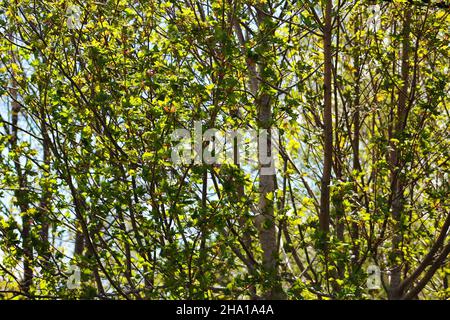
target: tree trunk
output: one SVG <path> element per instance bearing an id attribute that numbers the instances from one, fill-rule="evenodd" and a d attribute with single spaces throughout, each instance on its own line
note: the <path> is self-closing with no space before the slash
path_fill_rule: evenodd
<path id="1" fill-rule="evenodd" d="M 323 251 L 325 266 L 325 274 L 327 286 L 329 277 L 328 258 L 328 245 L 330 217 L 330 188 L 332 164 L 333 142 L 332 105 L 332 52 L 331 48 L 332 44 L 332 0 L 328 0 L 326 3 L 325 13 L 324 17 L 325 21 L 323 38 L 324 52 L 324 99 L 323 122 L 323 139 L 324 143 L 323 170 L 321 180 L 320 210 L 319 215 L 319 221 L 320 241 L 319 248 Z"/>
<path id="2" fill-rule="evenodd" d="M 262 139 L 258 138 L 259 178 L 259 191 L 258 214 L 256 218 L 256 225 L 258 230 L 260 242 L 263 253 L 262 264 L 266 279 L 263 280 L 269 284 L 263 286 L 267 288 L 264 297 L 268 299 L 282 299 L 286 298 L 282 288 L 278 267 L 279 256 L 277 244 L 277 233 L 274 213 L 275 179 L 275 169 L 270 175 L 269 171 L 272 171 L 274 156 L 271 151 L 272 147 L 272 137 L 271 133 L 272 119 L 272 113 L 271 96 L 267 93 L 267 89 L 263 75 L 268 67 L 264 57 L 259 57 L 257 75 L 255 74 L 251 80 L 254 83 L 258 83 L 255 100 L 258 113 L 257 117 L 259 134 L 266 132 L 268 134 Z M 267 4 L 261 8 L 257 6 L 257 18 L 260 29 L 259 31 L 261 35 L 273 35 L 274 31 L 270 17 L 264 13 L 269 11 Z M 263 41 L 259 52 L 270 52 L 270 47 Z M 263 144 L 267 149 L 267 154 L 261 154 Z M 261 157 L 264 157 L 264 163 L 261 162 Z"/>
<path id="3" fill-rule="evenodd" d="M 389 299 L 396 300 L 401 298 L 404 292 L 400 289 L 402 265 L 402 251 L 401 247 L 403 239 L 401 222 L 404 205 L 404 187 L 401 175 L 403 164 L 401 158 L 401 151 L 397 143 L 390 139 L 390 147 L 391 151 L 389 159 L 392 172 L 391 179 L 391 203 L 393 223 L 393 233 L 391 263 L 390 267 L 391 273 L 389 291 L 388 293 Z M 403 38 L 402 43 L 402 52 L 401 75 L 403 83 L 402 87 L 399 93 L 393 138 L 398 140 L 404 129 L 407 110 L 406 105 L 408 97 L 409 77 L 410 35 L 411 11 L 408 7 L 405 12 L 405 18 L 402 33 Z"/>

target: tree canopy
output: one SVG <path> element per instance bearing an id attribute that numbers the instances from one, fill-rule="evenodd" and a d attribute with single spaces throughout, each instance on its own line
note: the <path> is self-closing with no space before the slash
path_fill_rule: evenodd
<path id="1" fill-rule="evenodd" d="M 447 1 L 369 0 L 101 0 L 97 1 L 35 0 L 0 0 L 0 299 L 449 299 L 450 251 L 450 5 Z M 243 165 L 237 139 L 231 139 L 231 161 L 208 163 L 200 156 L 219 139 L 203 139 L 190 151 L 193 161 L 173 161 L 178 141 L 173 133 L 181 129 L 193 134 L 186 139 L 192 143 L 214 127 L 224 132 L 257 130 L 267 132 L 248 155 L 260 154 L 263 145 L 270 147 L 265 162 L 259 157 Z"/>

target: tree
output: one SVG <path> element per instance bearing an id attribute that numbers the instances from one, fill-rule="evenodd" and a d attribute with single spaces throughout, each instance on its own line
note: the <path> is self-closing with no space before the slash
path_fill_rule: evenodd
<path id="1" fill-rule="evenodd" d="M 87 1 L 71 3 L 67 1 L 1 1 L 0 24 L 0 288 L 1 298 L 40 299 L 60 298 L 113 299 L 449 299 L 449 145 L 449 13 L 445 1 L 301 1 L 273 0 Z M 222 161 L 221 138 L 213 128 L 226 132 L 260 132 L 260 137 L 232 135 L 228 161 Z M 367 288 L 367 281 L 373 268 L 380 268 L 382 288 Z M 240 148 L 248 142 L 257 142 L 256 150 Z M 191 155 L 177 162 L 173 156 L 176 152 Z M 184 141 L 175 132 L 187 133 Z M 207 162 L 216 155 L 220 161 Z M 80 272 L 79 284 L 74 271 Z"/>

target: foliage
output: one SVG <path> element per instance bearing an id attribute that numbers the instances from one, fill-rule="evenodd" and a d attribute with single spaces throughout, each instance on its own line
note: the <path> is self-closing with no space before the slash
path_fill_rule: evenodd
<path id="1" fill-rule="evenodd" d="M 263 298 L 315 299 L 449 299 L 450 156 L 449 71 L 450 10 L 442 5 L 404 1 L 278 0 L 140 0 L 127 1 L 1 0 L 0 11 L 0 299 L 86 298 L 91 299 L 236 299 Z M 170 161 L 174 145 L 171 134 L 178 128 L 192 130 L 198 120 L 204 129 L 277 128 L 281 134 L 276 173 L 271 182 L 260 175 L 261 166 L 180 164 Z M 328 137 L 332 141 L 330 194 L 324 194 L 324 154 Z M 380 266 L 382 288 L 367 290 L 368 265 Z M 67 8 L 76 4 L 81 10 L 80 28 L 68 28 Z M 80 287 L 68 288 L 72 265 L 81 270 Z M 326 102 L 327 88 L 323 70 L 331 66 L 330 104 Z M 330 31 L 326 28 L 327 5 L 332 6 Z M 332 114 L 332 123 L 323 116 L 328 105 Z M 262 107 L 270 113 L 270 120 L 262 118 Z M 327 54 L 325 38 L 331 40 L 331 51 Z M 323 218 L 329 208 L 327 228 Z"/>

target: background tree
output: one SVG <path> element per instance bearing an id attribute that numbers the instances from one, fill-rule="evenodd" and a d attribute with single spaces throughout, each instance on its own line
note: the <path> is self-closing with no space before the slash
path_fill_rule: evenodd
<path id="1" fill-rule="evenodd" d="M 450 213 L 449 208 L 449 35 L 450 12 L 443 1 L 303 1 L 287 0 L 73 1 L 0 1 L 0 292 L 3 299 L 85 298 L 90 299 L 215 299 L 219 298 L 260 299 L 448 299 Z M 260 159 L 245 165 L 238 161 L 242 155 L 234 139 L 231 163 L 209 164 L 199 158 L 189 163 L 175 163 L 171 157 L 176 145 L 171 133 L 182 128 L 198 134 L 211 128 L 226 130 L 265 129 L 272 133 L 259 143 L 277 146 L 268 159 L 278 162 L 272 175 L 262 174 L 268 165 Z M 367 268 L 373 264 L 381 269 L 382 288 L 374 290 L 367 287 Z M 80 9 L 80 24 L 68 25 L 68 7 L 75 5 Z M 80 285 L 74 289 L 69 284 L 74 266 L 82 271 Z M 200 156 L 214 143 L 206 140 L 196 147 Z"/>

